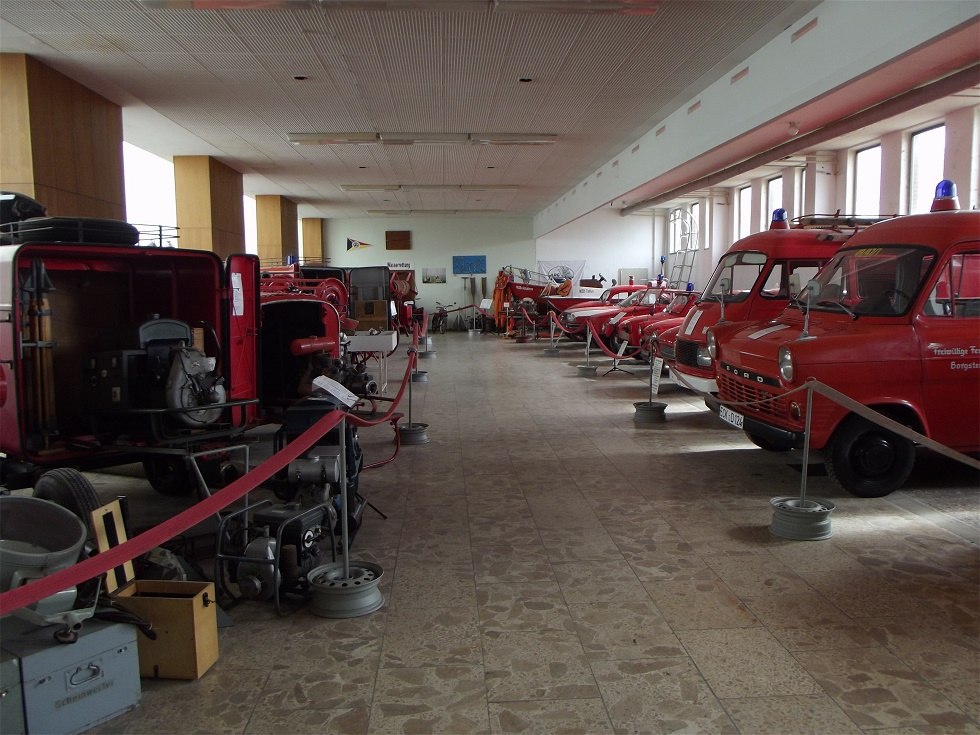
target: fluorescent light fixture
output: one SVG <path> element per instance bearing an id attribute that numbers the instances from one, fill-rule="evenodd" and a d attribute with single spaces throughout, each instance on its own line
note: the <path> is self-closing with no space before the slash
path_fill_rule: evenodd
<path id="1" fill-rule="evenodd" d="M 346 133 L 333 132 L 335 133 L 287 133 L 287 140 L 291 143 L 298 145 L 362 145 L 379 143 L 379 137 L 377 133 L 368 133 L 364 132 Z"/>
<path id="2" fill-rule="evenodd" d="M 406 210 L 366 210 L 367 215 L 384 216 L 401 216 L 422 215 L 445 216 L 464 214 L 486 214 L 501 213 L 500 209 L 436 209 L 412 210 L 408 209 Z"/>
<path id="3" fill-rule="evenodd" d="M 366 132 L 315 132 L 313 133 L 287 133 L 287 141 L 297 145 L 369 145 L 373 144 L 394 145 L 548 145 L 557 143 L 557 134 L 549 133 L 460 133 Z"/>
<path id="4" fill-rule="evenodd" d="M 410 145 L 415 144 L 444 145 L 459 145 L 468 143 L 468 134 L 438 133 L 425 133 L 383 132 L 378 134 L 382 144 Z"/>
<path id="5" fill-rule="evenodd" d="M 524 134 L 526 133 L 470 133 L 469 138 L 472 143 L 483 145 L 549 145 L 556 143 L 557 135 L 552 133 Z"/>
<path id="6" fill-rule="evenodd" d="M 345 192 L 373 192 L 400 191 L 402 187 L 396 184 L 341 184 L 340 189 Z"/>
<path id="7" fill-rule="evenodd" d="M 450 192 L 515 191 L 520 190 L 522 186 L 509 184 L 495 185 L 470 185 L 416 184 L 340 184 L 340 190 L 347 192 L 389 192 L 393 191 L 416 192 Z"/>

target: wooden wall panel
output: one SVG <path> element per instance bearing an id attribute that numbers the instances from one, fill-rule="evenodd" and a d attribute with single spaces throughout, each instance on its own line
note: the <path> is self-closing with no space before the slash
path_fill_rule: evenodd
<path id="1" fill-rule="evenodd" d="M 180 230 L 180 246 L 194 249 L 211 250 L 223 258 L 232 254 L 245 252 L 244 231 L 244 210 L 242 198 L 243 187 L 241 174 L 209 156 L 174 156 L 174 165 L 177 223 Z"/>
<path id="2" fill-rule="evenodd" d="M 320 218 L 303 218 L 301 222 L 302 234 L 302 259 L 307 262 L 328 262 L 324 240 L 324 220 Z"/>

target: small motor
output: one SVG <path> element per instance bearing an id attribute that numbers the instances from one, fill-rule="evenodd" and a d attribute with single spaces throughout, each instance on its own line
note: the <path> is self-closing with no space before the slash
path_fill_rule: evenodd
<path id="1" fill-rule="evenodd" d="M 239 563 L 235 572 L 235 579 L 242 597 L 255 600 L 268 600 L 282 592 L 303 592 L 307 586 L 306 575 L 320 564 L 321 554 L 320 541 L 336 522 L 336 516 L 331 505 L 323 505 L 304 510 L 296 503 L 266 507 L 256 510 L 252 520 L 256 526 L 264 528 L 263 535 L 252 539 L 245 547 L 242 556 L 255 561 L 244 561 Z M 281 541 L 282 547 L 276 564 L 277 536 Z"/>

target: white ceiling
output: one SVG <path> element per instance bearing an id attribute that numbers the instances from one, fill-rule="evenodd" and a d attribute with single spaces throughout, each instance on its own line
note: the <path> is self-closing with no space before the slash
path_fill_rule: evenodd
<path id="1" fill-rule="evenodd" d="M 298 203 L 301 216 L 362 217 L 367 210 L 477 210 L 529 217 L 546 207 L 692 97 L 818 5 L 809 0 L 626 0 L 622 2 L 509 0 L 310 2 L 271 0 L 248 9 L 190 9 L 129 0 L 1 0 L 0 5 L 0 51 L 28 53 L 123 106 L 126 140 L 159 155 L 211 155 L 243 173 L 246 194 L 284 194 Z M 295 146 L 286 140 L 290 132 L 368 132 L 436 133 L 554 133 L 554 145 L 389 145 Z M 342 185 L 396 184 L 421 188 L 392 192 L 343 191 Z M 517 187 L 492 190 L 435 190 L 434 185 Z M 597 12 L 621 5 L 631 12 Z"/>

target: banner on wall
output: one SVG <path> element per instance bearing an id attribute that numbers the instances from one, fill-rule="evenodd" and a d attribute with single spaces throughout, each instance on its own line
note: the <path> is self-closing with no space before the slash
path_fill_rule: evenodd
<path id="1" fill-rule="evenodd" d="M 538 270 L 557 282 L 570 279 L 576 284 L 580 280 L 585 268 L 586 260 L 572 260 L 550 261 L 538 261 Z"/>
<path id="2" fill-rule="evenodd" d="M 370 244 L 357 240 L 351 238 L 347 238 L 347 250 L 363 249 L 372 246 Z"/>
<path id="3" fill-rule="evenodd" d="M 387 261 L 387 267 L 391 270 L 414 270 L 413 262 L 409 261 Z"/>

